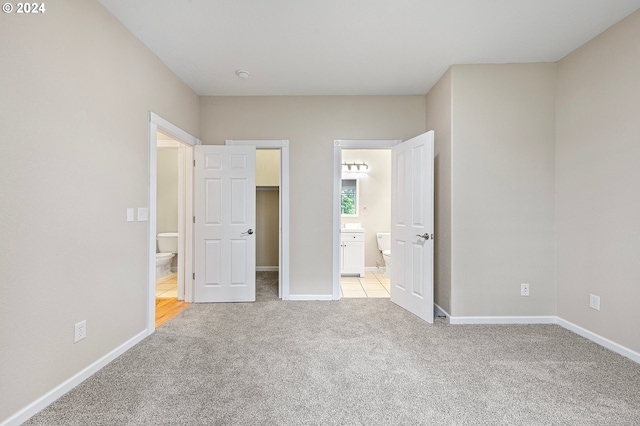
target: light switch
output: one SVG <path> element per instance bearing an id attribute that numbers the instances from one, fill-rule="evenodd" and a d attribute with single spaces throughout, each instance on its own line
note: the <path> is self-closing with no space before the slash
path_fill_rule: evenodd
<path id="1" fill-rule="evenodd" d="M 138 218 L 136 219 L 139 221 L 148 221 L 148 208 L 141 207 L 143 208 L 138 208 L 137 213 Z"/>
<path id="2" fill-rule="evenodd" d="M 131 222 L 134 221 L 134 208 L 127 208 L 127 222 Z"/>

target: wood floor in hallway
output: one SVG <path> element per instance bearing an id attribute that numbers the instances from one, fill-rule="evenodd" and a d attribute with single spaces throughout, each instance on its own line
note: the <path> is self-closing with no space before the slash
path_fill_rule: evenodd
<path id="1" fill-rule="evenodd" d="M 157 328 L 164 324 L 178 314 L 188 307 L 191 304 L 186 302 L 177 300 L 177 298 L 156 298 L 156 313 L 155 328 Z"/>
<path id="2" fill-rule="evenodd" d="M 176 296 L 177 294 L 177 275 L 174 273 L 167 277 L 156 281 L 156 303 L 155 326 L 156 329 L 167 322 L 188 307 L 190 303 L 178 300 Z"/>

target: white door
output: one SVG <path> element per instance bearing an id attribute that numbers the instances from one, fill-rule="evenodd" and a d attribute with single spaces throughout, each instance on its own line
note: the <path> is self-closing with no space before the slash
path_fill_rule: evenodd
<path id="1" fill-rule="evenodd" d="M 430 131 L 406 141 L 392 148 L 392 178 L 391 249 L 391 300 L 395 303 L 430 323 L 434 321 L 433 277 L 433 176 L 434 131 Z"/>
<path id="2" fill-rule="evenodd" d="M 194 212 L 195 219 L 194 244 L 195 281 L 194 302 L 251 302 L 255 301 L 255 169 L 255 146 L 223 146 L 201 145 L 195 147 Z"/>

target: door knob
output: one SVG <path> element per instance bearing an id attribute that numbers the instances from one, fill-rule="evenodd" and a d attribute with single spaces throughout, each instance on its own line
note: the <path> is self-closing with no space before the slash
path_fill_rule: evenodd
<path id="1" fill-rule="evenodd" d="M 248 231 L 240 233 L 242 234 L 240 235 L 251 235 L 255 232 L 251 229 L 248 229 Z"/>
<path id="2" fill-rule="evenodd" d="M 416 236 L 424 239 L 427 240 L 429 239 L 429 234 L 427 233 L 425 233 L 422 235 L 417 234 Z"/>

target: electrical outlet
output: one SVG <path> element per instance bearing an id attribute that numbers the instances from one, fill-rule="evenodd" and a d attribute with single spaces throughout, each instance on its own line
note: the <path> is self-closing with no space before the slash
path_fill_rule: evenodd
<path id="1" fill-rule="evenodd" d="M 591 308 L 599 311 L 600 309 L 600 297 L 596 295 L 592 294 L 590 294 L 589 303 L 589 307 Z"/>
<path id="2" fill-rule="evenodd" d="M 76 343 L 86 337 L 87 328 L 86 327 L 86 320 L 84 320 L 80 322 L 75 324 L 74 329 L 74 343 Z"/>
<path id="3" fill-rule="evenodd" d="M 526 296 L 528 297 L 530 293 L 529 292 L 529 284 L 527 283 L 522 283 L 521 286 L 521 296 Z"/>

